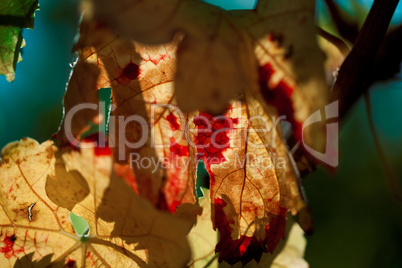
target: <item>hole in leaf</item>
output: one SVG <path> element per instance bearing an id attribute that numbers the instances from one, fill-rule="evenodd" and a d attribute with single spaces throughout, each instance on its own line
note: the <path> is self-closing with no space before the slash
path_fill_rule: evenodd
<path id="1" fill-rule="evenodd" d="M 70 212 L 70 220 L 72 223 L 75 231 L 78 236 L 86 237 L 89 233 L 89 226 L 87 222 L 81 217 Z"/>
<path id="2" fill-rule="evenodd" d="M 237 1 L 229 0 L 202 0 L 212 5 L 218 6 L 224 9 L 229 10 L 248 9 L 253 9 L 256 7 L 257 1 L 258 0 L 235 0 Z"/>
<path id="3" fill-rule="evenodd" d="M 82 137 L 85 138 L 90 136 L 96 133 L 102 133 L 105 138 L 108 130 L 107 127 L 110 113 L 111 99 L 111 88 L 102 88 L 97 91 L 99 100 L 99 106 L 100 112 L 102 116 L 104 119 L 102 123 L 100 125 L 89 122 L 90 129 L 83 134 Z"/>
<path id="4" fill-rule="evenodd" d="M 196 194 L 197 198 L 203 197 L 204 196 L 202 191 L 201 188 L 205 188 L 209 189 L 210 187 L 210 179 L 208 173 L 202 160 L 199 160 L 197 165 L 197 169 L 196 188 Z"/>

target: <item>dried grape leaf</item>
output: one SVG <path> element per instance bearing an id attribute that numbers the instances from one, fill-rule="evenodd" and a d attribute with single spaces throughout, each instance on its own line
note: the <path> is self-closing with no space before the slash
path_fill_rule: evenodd
<path id="1" fill-rule="evenodd" d="M 110 122 L 109 139 L 118 163 L 115 167 L 117 173 L 122 174 L 135 190 L 159 207 L 174 212 L 177 205 L 186 202 L 194 203 L 194 187 L 195 165 L 198 159 L 203 159 L 211 179 L 212 216 L 214 227 L 221 235 L 216 249 L 220 260 L 233 264 L 240 261 L 245 264 L 252 260 L 259 261 L 264 252 L 272 253 L 285 234 L 286 215 L 290 212 L 294 215 L 306 209 L 300 188 L 298 174 L 274 117 L 285 114 L 293 126 L 294 135 L 314 148 L 321 148 L 324 141 L 320 122 L 304 130 L 303 123 L 311 114 L 325 105 L 327 96 L 323 67 L 324 55 L 318 48 L 313 20 L 312 1 L 261 2 L 255 11 L 227 12 L 197 1 L 188 0 L 168 3 L 157 0 L 143 2 L 121 1 L 112 4 L 94 0 L 93 10 L 87 9 L 87 16 L 93 11 L 99 22 L 84 17 L 80 40 L 76 46 L 82 60 L 97 65 L 100 71 L 96 87 L 111 86 L 113 94 L 112 116 L 119 119 Z M 186 161 L 186 166 L 167 168 L 157 164 L 167 157 L 170 164 L 173 160 Z M 118 33 L 135 40 L 126 39 L 113 34 L 103 23 L 111 26 Z M 192 129 L 187 134 L 188 141 L 182 137 L 183 129 L 188 123 Z M 176 104 L 186 112 L 201 109 L 190 114 L 183 114 L 172 105 Z M 140 147 L 132 146 L 141 140 L 145 141 Z M 311 37 L 308 41 L 301 41 L 303 35 Z M 230 98 L 239 100 L 228 105 Z M 306 53 L 312 53 L 311 59 L 306 58 Z M 147 159 L 149 165 L 140 164 Z M 293 34 L 295 27 L 301 31 Z M 127 165 L 134 167 L 132 173 Z"/>
<path id="2" fill-rule="evenodd" d="M 217 7 L 198 1 L 191 0 L 166 2 L 161 0 L 144 1 L 134 1 L 122 0 L 112 3 L 102 0 L 94 0 L 92 10 L 95 17 L 113 28 L 117 33 L 137 41 L 152 44 L 171 41 L 174 34 L 179 31 L 184 33 L 183 41 L 178 45 L 177 62 L 177 72 L 175 78 L 175 93 L 180 108 L 185 112 L 199 110 L 219 114 L 227 107 L 229 100 L 238 99 L 244 89 L 251 90 L 265 102 L 277 108 L 279 115 L 285 115 L 292 124 L 295 137 L 314 150 L 322 151 L 325 147 L 324 123 L 320 122 L 310 125 L 303 126 L 304 122 L 315 112 L 327 104 L 329 91 L 325 81 L 324 66 L 325 55 L 318 46 L 316 28 L 314 22 L 315 0 L 259 1 L 256 10 L 227 12 Z"/>
<path id="3" fill-rule="evenodd" d="M 218 263 L 218 255 L 213 251 L 218 240 L 217 232 L 213 230 L 212 224 L 210 220 L 211 214 L 209 195 L 209 190 L 204 188 L 202 191 L 204 196 L 198 199 L 199 206 L 202 208 L 202 213 L 199 213 L 195 207 L 184 204 L 178 207 L 178 214 L 183 215 L 198 216 L 196 224 L 188 235 L 189 242 L 193 253 L 192 260 L 187 267 L 223 267 L 242 267 L 241 262 L 230 266 L 225 263 Z M 297 223 L 294 223 L 290 218 L 286 225 L 286 240 L 281 241 L 273 253 L 264 253 L 258 263 L 254 259 L 244 266 L 245 268 L 268 267 L 308 267 L 307 262 L 303 259 L 306 242 L 303 231 Z"/>
<path id="4" fill-rule="evenodd" d="M 186 140 L 182 139 L 187 120 L 186 115 L 175 107 L 176 102 L 173 91 L 173 82 L 176 63 L 175 58 L 177 44 L 182 38 L 178 35 L 172 43 L 159 46 L 146 46 L 127 39 L 117 37 L 106 28 L 93 21 L 87 21 L 83 20 L 80 39 L 76 46 L 82 59 L 89 63 L 96 64 L 100 70 L 97 87 L 111 86 L 113 103 L 109 125 L 109 145 L 113 148 L 116 160 L 119 164 L 115 166 L 121 171 L 124 169 L 125 177 L 140 194 L 159 207 L 174 212 L 179 204 L 186 202 L 195 203 L 194 191 L 195 165 Z M 134 170 L 129 172 L 127 164 Z"/>
<path id="5" fill-rule="evenodd" d="M 112 26 L 116 33 L 134 40 L 148 44 L 159 44 L 170 42 L 178 31 L 183 33 L 184 37 L 178 48 L 177 72 L 175 78 L 175 90 L 178 104 L 182 111 L 187 113 L 196 110 L 207 110 L 214 113 L 219 113 L 223 111 L 229 100 L 237 98 L 243 88 L 257 87 L 256 63 L 253 54 L 253 48 L 245 31 L 232 20 L 224 10 L 200 1 L 163 1 L 159 0 L 145 1 L 131 1 L 123 0 L 111 3 L 107 1 L 95 0 L 92 8 L 96 19 Z"/>
<path id="6" fill-rule="evenodd" d="M 286 148 L 271 120 L 264 114 L 264 110 L 252 96 L 252 94 L 247 94 L 242 102 L 234 102 L 222 116 L 213 116 L 207 113 L 198 113 L 193 116 L 190 128 L 190 134 L 197 149 L 198 157 L 203 160 L 211 179 L 212 218 L 215 227 L 220 232 L 220 239 L 215 250 L 220 253 L 219 260 L 233 264 L 239 261 L 245 264 L 254 259 L 258 262 L 264 252 L 273 252 L 280 240 L 284 238 L 285 232 L 286 215 L 290 210 L 294 215 L 305 206 L 299 187 L 297 174 L 293 167 Z"/>
<path id="7" fill-rule="evenodd" d="M 308 146 L 321 152 L 325 147 L 325 122 L 318 122 L 314 124 L 304 126 L 305 121 L 315 112 L 324 108 L 328 101 L 329 95 L 329 89 L 325 81 L 324 66 L 325 56 L 318 45 L 316 27 L 314 21 L 315 0 L 300 1 L 296 0 L 278 1 L 270 1 L 260 0 L 254 12 L 232 12 L 242 26 L 246 28 L 255 48 L 255 53 L 258 63 L 259 91 L 253 93 L 269 105 L 275 107 L 280 116 L 285 115 L 287 120 L 292 124 L 294 137 L 301 141 L 303 146 Z"/>
<path id="8" fill-rule="evenodd" d="M 136 267 L 147 265 L 151 267 L 182 267 L 190 258 L 190 251 L 185 237 L 193 223 L 189 221 L 157 210 L 148 202 L 137 196 L 123 180 L 112 174 L 112 159 L 110 155 L 96 155 L 96 148 L 81 149 L 81 152 L 70 150 L 58 151 L 50 140 L 40 145 L 35 141 L 28 138 L 19 142 L 9 144 L 3 149 L 2 156 L 0 189 L 3 193 L 0 198 L 1 204 L 0 224 L 1 228 L 1 247 L 0 262 L 2 267 L 22 266 L 32 262 L 37 263 L 44 262 L 48 265 L 69 265 L 83 267 L 105 266 Z M 69 220 L 69 210 L 86 219 L 90 227 L 89 236 L 80 237 L 76 235 Z"/>
<path id="9" fill-rule="evenodd" d="M 28 138 L 21 141 L 8 144 L 2 151 L 2 159 L 0 167 L 0 226 L 1 230 L 0 245 L 0 267 L 17 267 L 27 265 L 20 258 L 33 253 L 31 260 L 37 261 L 50 254 L 52 261 L 64 260 L 68 253 L 74 251 L 79 242 L 79 238 L 75 236 L 73 227 L 69 220 L 69 211 L 53 203 L 47 196 L 45 190 L 46 177 L 52 172 L 55 160 L 54 155 L 54 148 L 50 140 L 40 145 L 35 141 Z"/>

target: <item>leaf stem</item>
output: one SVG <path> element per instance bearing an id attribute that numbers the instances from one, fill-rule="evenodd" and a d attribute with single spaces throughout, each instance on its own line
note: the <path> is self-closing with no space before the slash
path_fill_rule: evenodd
<path id="1" fill-rule="evenodd" d="M 363 94 L 368 91 L 369 86 L 372 82 L 373 77 L 372 75 L 373 65 L 377 52 L 386 33 L 391 20 L 399 1 L 400 0 L 375 0 L 352 49 L 342 65 L 336 82 L 331 93 L 331 97 L 332 101 L 339 100 L 339 114 L 342 119 L 347 113 L 359 98 Z M 297 149 L 294 154 L 294 158 L 298 165 L 302 178 L 306 177 L 310 173 L 316 169 L 316 163 L 301 149 Z"/>
<path id="2" fill-rule="evenodd" d="M 350 50 L 344 41 L 336 36 L 326 31 L 318 26 L 317 25 L 317 30 L 318 34 L 327 40 L 338 48 L 344 57 L 345 57 L 349 54 Z"/>
<path id="3" fill-rule="evenodd" d="M 333 100 L 340 99 L 340 116 L 344 117 L 353 105 L 363 93 L 367 91 L 372 81 L 372 69 L 374 60 L 381 43 L 386 33 L 391 20 L 397 6 L 399 0 L 375 0 L 357 38 L 354 46 L 342 65 L 340 70 L 339 75 L 334 87 Z"/>

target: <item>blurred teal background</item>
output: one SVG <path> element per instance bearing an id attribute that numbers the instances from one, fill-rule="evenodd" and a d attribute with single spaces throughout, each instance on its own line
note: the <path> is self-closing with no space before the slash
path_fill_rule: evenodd
<path id="1" fill-rule="evenodd" d="M 27 136 L 43 141 L 50 138 L 53 133 L 57 131 L 62 115 L 62 100 L 67 80 L 71 69 L 69 65 L 74 56 L 71 51 L 78 21 L 78 14 L 75 7 L 76 1 L 72 0 L 53 1 L 49 0 L 42 0 L 40 4 L 40 11 L 36 11 L 34 30 L 23 30 L 23 35 L 28 45 L 22 49 L 23 62 L 17 63 L 16 78 L 13 83 L 7 82 L 4 76 L 0 76 L 0 147 L 11 141 Z"/>
<path id="2" fill-rule="evenodd" d="M 338 170 L 332 174 L 321 168 L 305 179 L 304 186 L 312 209 L 315 222 L 315 233 L 309 237 L 306 252 L 306 258 L 312 267 L 354 267 L 402 267 L 402 206 L 394 200 L 389 193 L 380 161 L 370 132 L 364 103 L 361 99 L 343 123 L 340 141 L 341 160 Z M 0 147 L 11 141 L 27 136 L 43 141 L 50 138 L 53 133 L 57 131 L 62 115 L 62 99 L 74 56 L 70 53 L 78 21 L 79 15 L 76 11 L 76 1 L 66 0 L 55 1 L 43 0 L 39 2 L 41 10 L 36 13 L 34 32 L 28 29 L 23 32 L 27 45 L 22 51 L 24 60 L 17 64 L 16 78 L 13 83 L 9 83 L 0 75 Z M 388 81 L 378 83 L 371 88 L 371 98 L 373 103 L 374 123 L 385 151 L 395 166 L 400 177 L 402 172 L 402 80 L 400 76 Z M 345 11 L 361 24 L 372 2 L 368 0 L 352 1 L 343 0 L 338 2 Z M 226 1 L 207 0 L 228 9 L 253 8 L 256 2 L 244 0 Z M 322 1 L 318 1 L 317 5 L 319 12 L 317 19 L 321 26 L 332 29 L 328 13 Z M 400 4 L 392 22 L 395 25 L 402 23 L 402 8 Z"/>

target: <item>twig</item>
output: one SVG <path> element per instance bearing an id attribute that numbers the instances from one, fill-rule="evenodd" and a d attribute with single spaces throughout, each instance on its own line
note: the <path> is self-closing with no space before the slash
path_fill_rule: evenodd
<path id="1" fill-rule="evenodd" d="M 373 63 L 381 43 L 387 31 L 390 22 L 399 0 L 375 0 L 359 34 L 354 46 L 342 65 L 337 80 L 335 84 L 332 99 L 340 101 L 340 116 L 344 117 L 349 110 L 362 94 L 367 91 L 370 84 Z"/>
<path id="2" fill-rule="evenodd" d="M 396 28 L 391 30 L 385 37 L 379 49 L 373 68 L 373 80 L 386 80 L 391 78 L 395 76 L 400 70 L 400 64 L 402 60 L 402 52 L 401 48 L 402 40 L 402 24 Z"/>
<path id="3" fill-rule="evenodd" d="M 339 7 L 335 4 L 333 0 L 325 0 L 326 6 L 327 4 L 328 9 L 340 35 L 344 38 L 352 43 L 354 43 L 357 37 L 359 32 L 358 29 L 358 25 L 350 22 L 350 18 L 345 18 L 346 16 L 345 14 L 341 14 Z"/>
<path id="4" fill-rule="evenodd" d="M 349 54 L 350 50 L 343 40 L 334 35 L 333 35 L 330 33 L 317 26 L 317 30 L 318 34 L 336 46 L 340 51 L 345 58 L 348 54 Z"/>
<path id="5" fill-rule="evenodd" d="M 379 47 L 387 31 L 390 22 L 399 0 L 375 0 L 365 21 L 354 46 L 342 65 L 331 97 L 333 101 L 339 100 L 340 106 L 339 114 L 342 119 L 362 94 L 367 91 L 371 81 L 372 67 L 375 58 Z M 300 168 L 300 172 L 303 177 L 315 170 L 316 166 L 314 161 L 301 147 L 295 151 L 294 156 L 295 160 Z"/>

